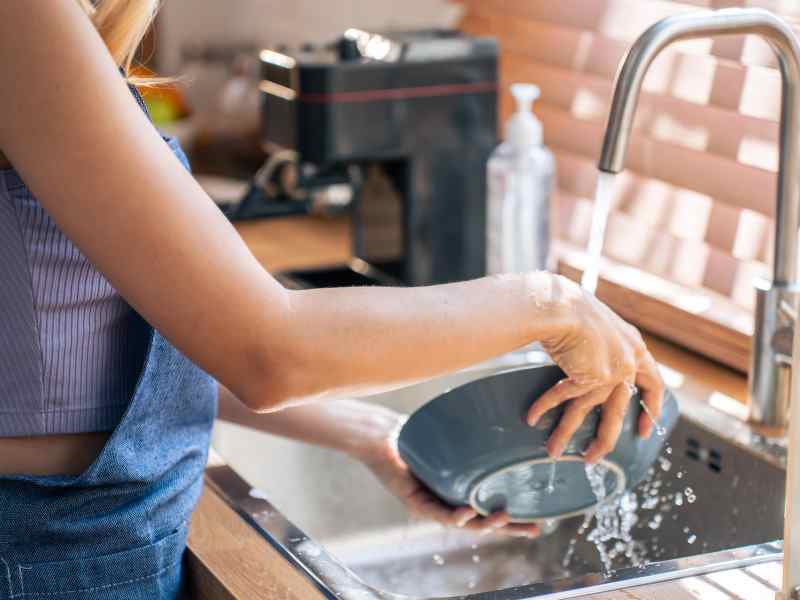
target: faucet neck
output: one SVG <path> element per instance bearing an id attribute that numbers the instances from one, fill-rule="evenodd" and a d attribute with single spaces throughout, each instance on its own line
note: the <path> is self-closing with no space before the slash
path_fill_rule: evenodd
<path id="1" fill-rule="evenodd" d="M 775 214 L 776 228 L 774 260 L 774 282 L 779 285 L 790 284 L 796 281 L 797 232 L 800 225 L 800 72 L 800 46 L 791 28 L 781 19 L 768 11 L 760 9 L 724 9 L 715 11 L 700 11 L 681 14 L 659 21 L 642 34 L 630 49 L 618 73 L 607 127 L 598 168 L 603 171 L 617 173 L 624 168 L 625 157 L 643 81 L 651 63 L 663 49 L 675 42 L 688 39 L 730 35 L 752 34 L 765 38 L 777 54 L 783 81 L 780 138 L 780 163 Z"/>

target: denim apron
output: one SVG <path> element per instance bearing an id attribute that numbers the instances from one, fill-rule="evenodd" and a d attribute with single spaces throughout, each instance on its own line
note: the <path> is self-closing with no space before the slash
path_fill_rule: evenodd
<path id="1" fill-rule="evenodd" d="M 212 424 L 216 414 L 217 383 L 141 319 L 142 333 L 150 339 L 137 385 L 123 416 L 94 463 L 79 476 L 39 476 L 19 475 L 0 477 L 0 599 L 43 600 L 173 600 L 181 596 L 181 562 L 186 543 L 187 523 L 200 495 Z M 188 163 L 176 140 L 165 139 L 187 169 Z"/>

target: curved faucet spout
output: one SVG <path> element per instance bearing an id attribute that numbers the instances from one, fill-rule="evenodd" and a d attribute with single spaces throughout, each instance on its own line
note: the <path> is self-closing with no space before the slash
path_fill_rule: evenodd
<path id="1" fill-rule="evenodd" d="M 780 157 L 775 214 L 774 276 L 772 282 L 756 282 L 755 328 L 752 343 L 750 375 L 751 419 L 756 422 L 781 427 L 787 425 L 791 380 L 785 344 L 781 345 L 795 324 L 784 307 L 788 306 L 796 311 L 800 288 L 797 278 L 798 230 L 800 226 L 800 45 L 791 28 L 781 19 L 768 11 L 759 9 L 725 9 L 716 11 L 700 11 L 681 14 L 663 20 L 650 27 L 632 46 L 622 64 L 618 74 L 601 156 L 598 166 L 601 171 L 617 173 L 622 170 L 643 80 L 652 61 L 664 48 L 679 40 L 727 35 L 754 34 L 767 40 L 777 55 L 783 83 L 780 134 Z"/>
<path id="2" fill-rule="evenodd" d="M 760 9 L 723 9 L 715 11 L 700 11 L 681 14 L 659 21 L 642 34 L 629 51 L 618 73 L 601 155 L 598 166 L 601 171 L 618 173 L 624 168 L 625 156 L 643 80 L 652 61 L 666 47 L 680 40 L 728 35 L 753 34 L 765 38 L 773 48 L 778 58 L 783 80 L 780 140 L 780 167 L 775 218 L 778 228 L 775 239 L 774 268 L 774 285 L 793 283 L 796 278 L 796 249 L 797 233 L 800 222 L 800 209 L 798 205 L 800 177 L 800 46 L 791 28 L 781 19 L 768 11 Z"/>
<path id="3" fill-rule="evenodd" d="M 635 42 L 625 59 L 618 74 L 601 156 L 598 167 L 602 171 L 617 173 L 623 169 L 626 152 L 643 80 L 650 65 L 659 52 L 672 43 L 684 39 L 737 34 L 754 34 L 766 39 L 777 55 L 783 82 L 780 133 L 780 157 L 775 214 L 774 276 L 772 282 L 759 281 L 756 285 L 756 303 L 749 378 L 752 422 L 785 428 L 788 423 L 792 383 L 792 375 L 784 341 L 791 337 L 794 328 L 794 354 L 800 353 L 800 329 L 795 328 L 800 286 L 797 281 L 798 227 L 800 223 L 800 89 L 800 48 L 793 32 L 785 22 L 768 11 L 757 9 L 725 9 L 682 14 L 662 20 L 651 27 Z M 787 488 L 788 506 L 785 532 L 784 597 L 800 597 L 800 529 L 794 521 L 800 514 L 800 491 Z M 790 434 L 793 451 L 789 453 L 788 480 L 795 489 L 800 479 L 800 469 L 797 445 L 800 441 L 800 375 L 795 373 L 795 400 L 791 410 L 794 415 Z M 800 356 L 795 356 L 792 364 L 798 369 Z"/>

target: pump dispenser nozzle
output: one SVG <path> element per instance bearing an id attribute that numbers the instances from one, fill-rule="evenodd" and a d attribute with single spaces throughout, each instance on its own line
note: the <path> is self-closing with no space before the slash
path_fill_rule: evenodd
<path id="1" fill-rule="evenodd" d="M 509 143 L 517 147 L 535 145 L 540 145 L 542 141 L 542 126 L 532 113 L 533 102 L 540 96 L 540 90 L 537 85 L 518 83 L 510 86 L 511 92 L 517 103 L 517 110 L 508 121 L 506 129 L 506 138 Z"/>
<path id="2" fill-rule="evenodd" d="M 511 92 L 517 102 L 517 108 L 518 112 L 531 112 L 533 102 L 540 97 L 540 90 L 538 86 L 531 84 L 527 84 L 517 83 L 510 86 Z"/>
<path id="3" fill-rule="evenodd" d="M 532 112 L 532 104 L 539 97 L 540 89 L 533 84 L 515 83 L 509 88 L 517 104 L 517 109 L 507 121 L 505 141 L 495 149 L 487 164 L 488 197 L 487 204 L 487 273 L 527 272 L 550 268 L 550 198 L 555 169 L 554 157 L 543 145 L 542 125 Z"/>

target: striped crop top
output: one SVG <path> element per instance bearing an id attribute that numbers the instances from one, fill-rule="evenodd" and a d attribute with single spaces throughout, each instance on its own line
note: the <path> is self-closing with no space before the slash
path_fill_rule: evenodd
<path id="1" fill-rule="evenodd" d="M 107 431 L 113 429 L 120 420 L 134 391 L 148 343 L 149 329 L 141 318 L 59 229 L 13 168 L 0 171 L 0 437 Z M 166 140 L 187 168 L 186 158 L 175 140 Z M 147 112 L 140 95 L 132 88 L 138 103 Z"/>

